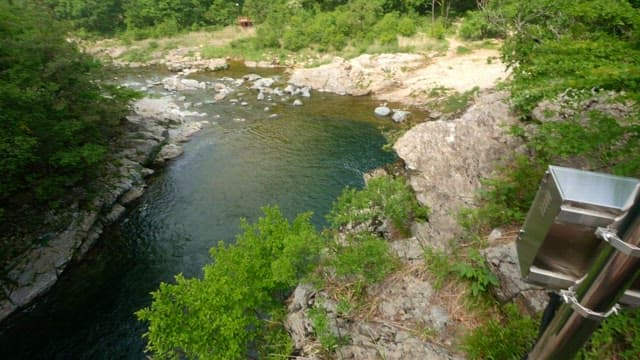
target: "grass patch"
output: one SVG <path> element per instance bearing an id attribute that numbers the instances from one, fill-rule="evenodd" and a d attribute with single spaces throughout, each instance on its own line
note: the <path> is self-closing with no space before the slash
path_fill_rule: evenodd
<path id="1" fill-rule="evenodd" d="M 327 310 L 320 304 L 316 304 L 316 306 L 309 310 L 309 317 L 312 324 L 315 336 L 320 343 L 323 353 L 328 356 L 333 353 L 338 346 L 342 344 L 348 343 L 348 338 L 336 335 L 331 329 Z"/>
<path id="2" fill-rule="evenodd" d="M 459 93 L 451 89 L 440 86 L 429 90 L 428 96 L 429 98 L 425 104 L 425 107 L 434 110 L 436 110 L 451 117 L 461 114 L 472 104 L 479 92 L 479 88 L 476 87 L 463 93 Z"/>
<path id="3" fill-rule="evenodd" d="M 156 49 L 136 47 L 132 47 L 129 49 L 120 56 L 121 60 L 129 62 L 137 62 L 141 63 L 149 61 L 153 59 L 153 51 Z"/>
<path id="4" fill-rule="evenodd" d="M 475 360 L 488 359 L 509 359 L 518 360 L 529 351 L 537 333 L 537 320 L 522 314 L 514 304 L 507 304 L 502 309 L 501 317 L 497 319 L 491 319 L 484 324 L 476 328 L 466 335 L 463 339 L 461 348 L 464 350 L 469 359 Z"/>
<path id="5" fill-rule="evenodd" d="M 469 48 L 461 45 L 456 48 L 456 51 L 457 55 L 466 55 L 471 53 L 473 51 Z"/>

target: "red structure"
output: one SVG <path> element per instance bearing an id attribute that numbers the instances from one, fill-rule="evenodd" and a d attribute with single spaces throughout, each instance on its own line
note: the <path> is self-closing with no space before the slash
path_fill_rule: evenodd
<path id="1" fill-rule="evenodd" d="M 238 24 L 241 28 L 245 29 L 253 26 L 252 20 L 248 17 L 238 17 L 237 22 L 238 20 Z"/>

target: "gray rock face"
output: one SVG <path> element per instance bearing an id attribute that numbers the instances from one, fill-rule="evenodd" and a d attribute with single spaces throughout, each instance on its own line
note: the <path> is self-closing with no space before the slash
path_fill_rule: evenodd
<path id="1" fill-rule="evenodd" d="M 390 115 L 392 111 L 391 110 L 391 109 L 385 106 L 380 106 L 375 108 L 374 112 L 376 116 L 385 117 Z"/>
<path id="2" fill-rule="evenodd" d="M 296 288 L 288 308 L 293 312 L 308 308 L 309 306 L 313 304 L 312 299 L 316 293 L 315 289 L 309 284 L 299 284 Z"/>
<path id="3" fill-rule="evenodd" d="M 320 346 L 314 336 L 313 325 L 308 316 L 308 310 L 318 305 L 326 309 L 329 329 L 337 337 L 348 335 L 349 342 L 335 350 L 338 359 L 376 359 L 381 357 L 387 359 L 429 359 L 438 360 L 459 359 L 459 357 L 439 346 L 428 342 L 420 338 L 417 331 L 412 331 L 412 326 L 421 323 L 439 332 L 446 331 L 450 319 L 445 309 L 431 305 L 434 290 L 428 282 L 411 274 L 405 275 L 385 283 L 375 290 L 379 301 L 376 306 L 376 311 L 371 311 L 371 315 L 364 319 L 346 319 L 337 313 L 337 305 L 334 299 L 324 292 L 316 292 L 307 285 L 301 285 L 295 291 L 289 306 L 289 313 L 285 325 L 293 340 L 294 346 L 306 360 L 312 358 Z"/>
<path id="4" fill-rule="evenodd" d="M 576 90 L 571 91 L 567 90 L 552 100 L 546 100 L 539 103 L 532 112 L 532 117 L 536 120 L 543 122 L 554 121 L 561 121 L 578 115 L 587 120 L 591 111 L 597 111 L 620 121 L 626 118 L 633 116 L 636 111 L 634 104 L 630 102 L 626 103 L 618 99 L 621 94 L 611 91 L 581 91 L 581 95 L 577 97 L 571 94 Z"/>
<path id="5" fill-rule="evenodd" d="M 330 92 L 342 95 L 362 96 L 388 88 L 396 86 L 399 79 L 392 74 L 402 72 L 402 68 L 412 68 L 425 62 L 424 56 L 413 54 L 391 54 L 369 55 L 365 54 L 351 60 L 347 60 L 337 57 L 330 63 L 314 68 L 299 68 L 294 70 L 289 81 L 299 87 L 308 86 L 313 89 L 324 92 Z M 384 68 L 388 71 L 379 71 Z"/>
<path id="6" fill-rule="evenodd" d="M 431 211 L 428 224 L 417 224 L 414 230 L 416 237 L 424 244 L 441 248 L 447 247 L 449 240 L 454 239 L 460 234 L 461 229 L 456 219 L 456 214 L 464 207 L 473 206 L 475 193 L 480 187 L 480 178 L 491 176 L 495 162 L 519 145 L 519 141 L 506 133 L 509 126 L 517 123 L 517 119 L 510 114 L 509 107 L 505 101 L 508 96 L 505 92 L 482 94 L 461 118 L 450 121 L 435 121 L 419 124 L 407 132 L 393 146 L 399 157 L 403 159 L 410 174 L 410 184 L 416 193 L 419 202 L 430 207 Z"/>
<path id="7" fill-rule="evenodd" d="M 531 314 L 543 311 L 548 300 L 545 290 L 537 286 L 525 283 L 521 278 L 515 245 L 513 242 L 508 244 L 495 246 L 484 250 L 482 252 L 486 259 L 492 270 L 497 276 L 500 282 L 500 287 L 493 289 L 497 299 L 504 302 L 510 301 L 514 299 L 525 305 Z"/>

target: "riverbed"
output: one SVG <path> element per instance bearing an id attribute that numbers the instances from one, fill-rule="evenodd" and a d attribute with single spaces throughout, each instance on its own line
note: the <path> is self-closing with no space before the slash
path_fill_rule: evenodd
<path id="1" fill-rule="evenodd" d="M 379 128 L 391 126 L 391 119 L 374 117 L 373 110 L 379 103 L 367 97 L 354 98 L 314 92 L 310 98 L 301 98 L 303 106 L 293 106 L 294 97 L 257 100 L 257 92 L 246 87 L 240 87 L 224 101 L 211 102 L 212 94 L 206 90 L 174 93 L 146 86 L 167 75 L 151 71 L 134 75 L 128 74 L 122 80 L 155 96 L 170 96 L 181 106 L 199 114 L 198 121 L 206 120 L 208 124 L 185 145 L 185 153 L 155 174 L 145 194 L 121 221 L 107 229 L 97 245 L 82 262 L 69 268 L 49 294 L 28 309 L 12 317 L 0 331 L 0 359 L 143 359 L 145 324 L 138 322 L 132 313 L 150 303 L 150 293 L 163 281 L 171 281 L 175 274 L 182 273 L 187 277 L 200 276 L 201 267 L 209 261 L 208 249 L 219 241 L 233 242 L 241 217 L 253 221 L 261 215 L 261 206 L 277 204 L 289 219 L 304 211 L 314 211 L 313 222 L 320 229 L 325 223 L 324 216 L 344 187 L 363 187 L 363 173 L 396 160 L 394 154 L 381 150 L 385 141 Z M 236 79 L 253 70 L 233 68 L 229 72 L 194 75 L 198 81 L 216 81 L 224 77 Z M 274 70 L 263 70 L 262 76 L 283 76 Z"/>

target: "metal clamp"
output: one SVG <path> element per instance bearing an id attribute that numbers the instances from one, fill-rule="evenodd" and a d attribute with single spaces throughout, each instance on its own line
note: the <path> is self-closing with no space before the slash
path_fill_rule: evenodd
<path id="1" fill-rule="evenodd" d="M 575 311 L 585 318 L 597 321 L 601 321 L 613 315 L 618 313 L 621 309 L 620 304 L 615 304 L 609 311 L 605 312 L 597 312 L 592 310 L 585 307 L 577 300 L 576 295 L 573 289 L 570 288 L 566 290 L 560 290 L 559 293 L 565 303 L 569 304 Z"/>
<path id="2" fill-rule="evenodd" d="M 612 247 L 625 254 L 634 257 L 640 257 L 640 248 L 629 244 L 621 240 L 617 235 L 617 234 L 606 228 L 598 227 L 595 233 L 598 237 L 609 243 Z"/>

